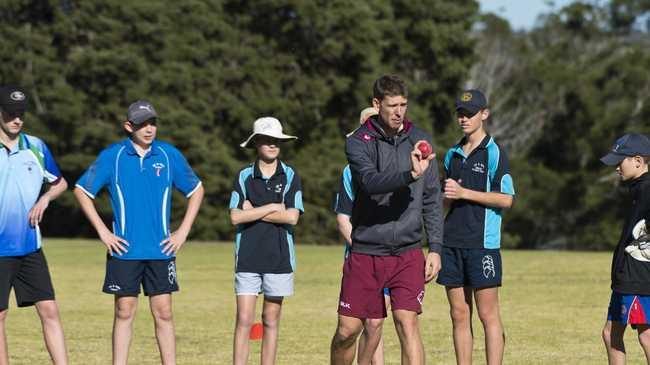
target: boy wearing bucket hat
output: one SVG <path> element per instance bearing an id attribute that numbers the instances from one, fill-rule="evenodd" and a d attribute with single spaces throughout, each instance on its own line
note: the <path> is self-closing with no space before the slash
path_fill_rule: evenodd
<path id="1" fill-rule="evenodd" d="M 304 212 L 300 179 L 295 170 L 279 159 L 280 144 L 285 141 L 296 139 L 296 137 L 284 134 L 279 120 L 272 117 L 265 117 L 255 120 L 253 127 L 253 132 L 246 141 L 240 145 L 244 148 L 254 148 L 258 151 L 256 161 L 242 168 L 236 176 L 229 206 L 231 221 L 236 228 L 235 257 L 235 289 L 237 305 L 237 312 L 233 351 L 233 364 L 247 364 L 249 352 L 249 334 L 255 318 L 255 307 L 258 294 L 264 293 L 262 317 L 264 327 L 261 354 L 262 364 L 271 364 L 275 362 L 277 347 L 279 322 L 283 298 L 293 294 L 293 273 L 295 269 L 295 258 L 293 228 L 297 223 L 300 215 Z"/>
<path id="2" fill-rule="evenodd" d="M 451 309 L 450 313 L 453 324 L 453 336 L 456 359 L 459 364 L 471 363 L 472 358 L 473 338 L 471 324 L 474 301 L 485 333 L 486 360 L 488 364 L 502 364 L 505 338 L 499 312 L 498 289 L 501 285 L 502 268 L 500 250 L 501 211 L 512 206 L 515 193 L 506 153 L 485 130 L 485 124 L 490 116 L 486 98 L 482 92 L 476 89 L 464 91 L 456 101 L 457 121 L 464 135 L 460 141 L 447 152 L 444 162 L 446 177 L 444 188 L 444 197 L 450 208 L 445 220 L 442 256 L 442 267 L 437 282 L 445 287 Z"/>
<path id="3" fill-rule="evenodd" d="M 77 182 L 74 192 L 85 214 L 107 248 L 106 274 L 103 289 L 105 293 L 114 295 L 115 303 L 113 334 L 113 364 L 126 364 L 141 285 L 149 301 L 155 325 L 155 332 L 162 363 L 173 364 L 176 360 L 175 340 L 171 293 L 178 290 L 175 256 L 185 242 L 200 207 L 204 192 L 201 182 L 179 150 L 167 143 L 156 140 L 157 124 L 157 114 L 152 104 L 141 100 L 130 105 L 123 126 L 129 137 L 106 148 Z M 183 220 L 177 230 L 171 232 L 170 221 L 172 188 L 176 188 L 189 200 Z M 93 199 L 106 186 L 108 190 L 113 212 L 112 230 L 106 227 L 96 210 Z"/>
<path id="4" fill-rule="evenodd" d="M 609 166 L 616 166 L 616 170 L 621 180 L 629 189 L 631 202 L 619 242 L 614 251 L 611 272 L 611 287 L 612 291 L 606 323 L 602 332 L 602 336 L 606 347 L 610 364 L 624 364 L 626 359 L 624 335 L 627 324 L 637 330 L 639 341 L 645 353 L 646 360 L 650 365 L 650 292 L 650 238 L 647 224 L 650 220 L 650 174 L 648 174 L 648 161 L 650 157 L 650 140 L 642 134 L 627 134 L 616 140 L 611 151 L 600 161 Z"/>
<path id="5" fill-rule="evenodd" d="M 0 87 L 0 198 L 0 260 L 0 364 L 8 364 L 7 344 L 5 334 L 5 322 L 8 312 L 8 303 L 11 289 L 13 288 L 18 306 L 23 307 L 34 305 L 41 320 L 46 347 L 54 364 L 66 364 L 68 360 L 65 346 L 64 335 L 48 267 L 41 245 L 41 237 L 39 225 L 48 204 L 67 189 L 67 182 L 62 176 L 54 159 L 45 143 L 38 138 L 21 132 L 24 123 L 23 116 L 27 107 L 27 97 L 22 89 L 12 86 Z M 49 188 L 44 194 L 40 195 L 43 183 L 49 184 Z"/>

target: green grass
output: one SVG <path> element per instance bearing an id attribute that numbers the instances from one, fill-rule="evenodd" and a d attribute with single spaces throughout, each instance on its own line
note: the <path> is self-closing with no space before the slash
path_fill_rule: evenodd
<path id="1" fill-rule="evenodd" d="M 611 255 L 607 253 L 578 253 L 538 251 L 504 251 L 504 285 L 501 291 L 501 310 L 507 337 L 505 364 L 590 364 L 607 362 L 600 337 L 609 298 L 609 268 Z M 179 364 L 226 364 L 231 361 L 232 333 L 234 326 L 233 257 L 231 244 L 188 243 L 184 248 L 177 262 L 181 291 L 173 296 Z M 46 240 L 45 247 L 60 307 L 72 364 L 110 364 L 113 297 L 100 292 L 104 271 L 105 255 L 99 241 Z M 285 301 L 281 323 L 278 364 L 326 364 L 329 360 L 329 343 L 335 327 L 342 258 L 342 247 L 298 246 L 297 253 L 296 294 Z M 428 364 L 453 364 L 454 358 L 448 307 L 443 288 L 434 284 L 427 286 L 424 309 L 420 322 Z M 7 325 L 10 356 L 12 364 L 43 364 L 49 361 L 42 339 L 40 324 L 34 309 L 17 309 L 12 297 Z M 130 364 L 158 364 L 159 359 L 147 300 L 141 298 L 130 355 Z M 387 364 L 398 364 L 400 356 L 398 340 L 389 317 L 384 328 Z M 628 330 L 626 340 L 630 363 L 642 363 L 643 355 L 633 332 Z M 475 318 L 475 363 L 484 363 L 482 327 Z M 252 342 L 251 363 L 259 363 L 259 341 Z"/>

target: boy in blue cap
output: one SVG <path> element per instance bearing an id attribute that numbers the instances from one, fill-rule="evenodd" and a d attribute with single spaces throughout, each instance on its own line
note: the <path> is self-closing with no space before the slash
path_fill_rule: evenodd
<path id="1" fill-rule="evenodd" d="M 631 202 L 619 242 L 614 251 L 611 272 L 611 287 L 612 291 L 607 318 L 602 334 L 607 351 L 610 364 L 624 364 L 626 360 L 624 341 L 624 334 L 627 324 L 637 330 L 639 341 L 645 353 L 647 363 L 650 364 L 650 333 L 648 329 L 650 324 L 650 239 L 647 223 L 650 219 L 650 174 L 648 174 L 648 161 L 650 154 L 650 141 L 646 136 L 638 134 L 627 134 L 615 141 L 612 150 L 600 160 L 608 166 L 616 166 L 616 170 L 621 180 L 629 189 Z"/>
<path id="2" fill-rule="evenodd" d="M 67 189 L 67 184 L 46 144 L 38 138 L 21 132 L 24 122 L 22 118 L 27 108 L 27 98 L 22 89 L 12 86 L 0 87 L 0 263 L 0 364 L 8 364 L 8 356 L 5 332 L 5 320 L 7 316 L 10 291 L 14 289 L 18 307 L 35 306 L 42 324 L 46 346 L 54 364 L 66 364 L 68 360 L 65 346 L 64 335 L 48 267 L 41 245 L 41 234 L 38 226 L 49 203 L 56 198 Z M 49 188 L 44 194 L 40 195 L 43 183 L 49 184 Z"/>
<path id="3" fill-rule="evenodd" d="M 295 253 L 294 249 L 293 228 L 298 222 L 300 214 L 304 212 L 300 179 L 295 170 L 279 159 L 281 142 L 298 138 L 283 133 L 282 125 L 278 119 L 271 117 L 263 117 L 254 121 L 253 134 L 239 146 L 257 149 L 257 158 L 255 162 L 242 168 L 235 179 L 229 206 L 231 221 L 237 230 L 235 248 L 235 287 L 237 310 L 236 324 L 233 343 L 233 364 L 242 365 L 248 363 L 249 349 L 249 336 L 255 317 L 255 310 L 258 294 L 264 293 L 264 300 L 262 312 L 263 332 L 261 358 L 261 364 L 275 364 L 278 340 L 280 316 L 283 298 L 292 295 L 294 290 Z"/>
<path id="4" fill-rule="evenodd" d="M 458 364 L 469 364 L 472 359 L 473 338 L 471 325 L 473 297 L 485 332 L 487 364 L 502 364 L 505 338 L 499 312 L 498 289 L 501 284 L 502 268 L 500 250 L 501 211 L 511 207 L 515 193 L 505 152 L 484 129 L 489 116 L 487 100 L 480 90 L 466 90 L 456 101 L 458 123 L 462 130 L 464 137 L 446 153 L 444 164 L 446 175 L 444 190 L 445 203 L 451 205 L 445 220 L 441 270 L 437 282 L 445 286 L 451 309 L 454 345 Z"/>
<path id="5" fill-rule="evenodd" d="M 157 124 L 157 112 L 149 102 L 141 100 L 129 105 L 124 129 L 129 133 L 129 137 L 106 148 L 77 182 L 74 193 L 87 217 L 108 249 L 105 280 L 103 291 L 115 296 L 115 313 L 113 331 L 113 364 L 126 364 L 141 285 L 149 299 L 155 323 L 155 332 L 163 364 L 175 364 L 176 356 L 171 293 L 178 290 L 175 256 L 185 242 L 199 209 L 204 193 L 201 183 L 179 150 L 167 143 L 156 140 Z M 176 188 L 189 199 L 182 223 L 176 231 L 171 232 L 169 225 L 172 188 Z M 109 191 L 114 216 L 112 231 L 108 229 L 98 214 L 92 199 L 106 186 Z"/>

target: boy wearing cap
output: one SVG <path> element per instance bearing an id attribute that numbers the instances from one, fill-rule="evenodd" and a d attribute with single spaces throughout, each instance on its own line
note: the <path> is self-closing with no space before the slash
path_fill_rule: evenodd
<path id="1" fill-rule="evenodd" d="M 647 363 L 650 364 L 650 287 L 650 238 L 647 224 L 650 220 L 650 174 L 648 174 L 648 161 L 650 157 L 650 141 L 646 136 L 638 134 L 626 134 L 615 142 L 611 151 L 600 160 L 608 166 L 616 166 L 616 170 L 623 184 L 628 187 L 630 193 L 628 214 L 617 246 L 614 251 L 611 270 L 611 287 L 612 291 L 607 318 L 602 334 L 610 364 L 624 364 L 626 360 L 624 341 L 624 335 L 627 324 L 637 330 L 639 341 L 644 351 Z"/>
<path id="2" fill-rule="evenodd" d="M 106 148 L 77 182 L 74 192 L 84 212 L 108 250 L 107 255 L 106 273 L 103 292 L 115 295 L 115 308 L 113 334 L 113 364 L 126 364 L 141 285 L 149 298 L 151 311 L 154 318 L 156 335 L 162 363 L 173 364 L 176 356 L 171 293 L 178 290 L 175 256 L 185 242 L 200 206 L 204 193 L 201 183 L 181 153 L 170 144 L 156 140 L 157 124 L 157 114 L 150 102 L 138 101 L 130 105 L 123 127 L 129 133 L 129 137 Z M 176 231 L 170 232 L 171 195 L 173 186 L 190 199 L 182 222 Z M 106 227 L 96 210 L 93 199 L 105 186 L 108 190 L 114 215 L 112 230 Z"/>
<path id="3" fill-rule="evenodd" d="M 49 203 L 67 189 L 67 182 L 62 176 L 54 159 L 45 143 L 38 138 L 21 132 L 24 123 L 22 119 L 27 107 L 27 99 L 22 89 L 12 86 L 0 87 L 0 197 L 0 280 L 0 364 L 8 364 L 8 356 L 5 327 L 10 291 L 14 289 L 18 307 L 35 306 L 41 321 L 46 345 L 53 363 L 64 364 L 68 362 L 63 332 L 47 262 L 41 247 L 41 234 L 38 226 Z M 49 184 L 48 190 L 39 197 L 44 182 Z"/>
<path id="4" fill-rule="evenodd" d="M 254 123 L 253 132 L 240 146 L 246 148 L 255 148 L 257 152 L 257 160 L 240 170 L 235 179 L 229 207 L 232 225 L 236 226 L 235 259 L 235 288 L 237 304 L 237 314 L 233 348 L 233 364 L 247 364 L 249 352 L 249 335 L 255 316 L 255 307 L 258 294 L 264 293 L 262 320 L 264 325 L 261 356 L 261 364 L 274 364 L 276 356 L 280 315 L 283 298 L 293 294 L 293 280 L 295 268 L 295 258 L 293 228 L 297 223 L 300 215 L 304 212 L 300 179 L 294 169 L 279 160 L 280 142 L 298 138 L 284 134 L 279 120 L 272 117 L 258 118 Z"/>
<path id="5" fill-rule="evenodd" d="M 505 152 L 485 130 L 485 124 L 490 114 L 485 96 L 478 90 L 466 90 L 456 101 L 457 121 L 465 136 L 447 152 L 444 162 L 446 177 L 444 189 L 445 202 L 450 208 L 445 220 L 442 256 L 442 267 L 437 282 L 445 286 L 451 312 L 455 352 L 458 365 L 472 363 L 473 338 L 471 325 L 473 296 L 485 333 L 487 364 L 502 364 L 505 337 L 499 313 L 498 288 L 501 284 L 502 268 L 500 250 L 501 210 L 512 207 L 514 194 L 513 180 L 509 172 L 508 159 Z"/>
<path id="6" fill-rule="evenodd" d="M 373 86 L 373 105 L 379 114 L 371 117 L 346 140 L 346 154 L 349 163 L 355 195 L 352 211 L 351 252 L 344 265 L 338 309 L 338 324 L 331 343 L 331 364 L 351 364 L 354 359 L 355 341 L 363 329 L 367 335 L 367 341 L 359 360 L 359 364 L 368 364 L 381 338 L 383 320 L 387 315 L 383 292 L 385 287 L 390 290 L 392 316 L 400 342 L 403 363 L 425 364 L 425 355 L 419 330 L 418 317 L 422 310 L 426 282 L 434 278 L 440 267 L 440 251 L 442 240 L 442 201 L 436 163 L 430 164 L 434 154 L 424 157 L 417 147 L 424 141 L 431 143 L 431 137 L 406 119 L 408 91 L 405 82 L 395 75 L 385 75 L 376 80 Z M 426 237 L 429 250 L 426 259 L 423 254 L 421 240 Z"/>

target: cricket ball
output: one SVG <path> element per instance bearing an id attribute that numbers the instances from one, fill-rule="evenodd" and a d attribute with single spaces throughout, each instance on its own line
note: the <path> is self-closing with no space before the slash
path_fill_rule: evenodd
<path id="1" fill-rule="evenodd" d="M 423 159 L 428 157 L 432 152 L 432 147 L 429 143 L 425 141 L 421 141 L 418 145 L 418 148 L 422 155 L 422 157 Z"/>

